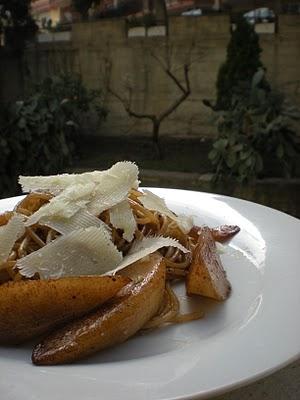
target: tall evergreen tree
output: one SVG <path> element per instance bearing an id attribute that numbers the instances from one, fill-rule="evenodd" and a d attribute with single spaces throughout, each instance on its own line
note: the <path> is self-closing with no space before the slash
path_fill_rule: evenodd
<path id="1" fill-rule="evenodd" d="M 240 16 L 237 21 L 235 30 L 232 32 L 230 41 L 227 48 L 227 54 L 225 63 L 220 67 L 216 83 L 217 91 L 216 109 L 222 110 L 226 110 L 230 107 L 232 98 L 238 87 L 240 88 L 243 82 L 246 84 L 250 83 L 255 73 L 262 65 L 260 58 L 261 49 L 259 43 L 259 38 L 253 26 L 242 16 Z"/>

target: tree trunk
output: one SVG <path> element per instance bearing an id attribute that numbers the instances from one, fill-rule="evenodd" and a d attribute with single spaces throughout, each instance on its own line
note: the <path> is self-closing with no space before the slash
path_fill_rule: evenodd
<path id="1" fill-rule="evenodd" d="M 163 157 L 162 150 L 160 146 L 159 139 L 160 121 L 156 120 L 152 121 L 153 125 L 152 135 L 152 139 L 155 151 L 158 159 L 162 159 Z"/>

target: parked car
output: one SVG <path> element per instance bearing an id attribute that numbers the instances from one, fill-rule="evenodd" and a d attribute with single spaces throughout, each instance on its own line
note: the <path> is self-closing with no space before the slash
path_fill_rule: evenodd
<path id="1" fill-rule="evenodd" d="M 275 14 L 274 11 L 268 8 L 258 8 L 254 10 L 252 10 L 244 14 L 244 16 L 251 24 L 260 23 L 274 22 L 275 18 Z"/>
<path id="2" fill-rule="evenodd" d="M 199 8 L 195 8 L 187 11 L 182 12 L 181 16 L 201 16 L 202 14 L 202 10 Z"/>

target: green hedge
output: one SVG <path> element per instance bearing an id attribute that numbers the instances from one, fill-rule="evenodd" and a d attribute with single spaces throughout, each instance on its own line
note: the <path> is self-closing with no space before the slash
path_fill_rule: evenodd
<path id="1" fill-rule="evenodd" d="M 0 166 L 1 175 L 0 186 L 1 197 L 6 197 L 18 193 L 17 179 L 19 174 L 28 175 L 55 174 L 61 172 L 66 167 L 72 164 L 73 160 L 77 153 L 80 128 L 83 116 L 89 113 L 95 113 L 100 121 L 105 118 L 107 111 L 102 105 L 100 92 L 85 89 L 79 76 L 72 76 L 62 75 L 47 78 L 40 84 L 36 85 L 31 94 L 23 100 L 5 106 L 0 113 L 0 149 L 1 153 Z"/>

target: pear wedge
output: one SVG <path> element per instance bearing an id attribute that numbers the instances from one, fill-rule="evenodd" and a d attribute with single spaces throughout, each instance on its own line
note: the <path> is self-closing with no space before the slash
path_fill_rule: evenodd
<path id="1" fill-rule="evenodd" d="M 0 343 L 13 344 L 20 343 L 46 332 L 57 325 L 83 315 L 94 309 L 112 297 L 122 288 L 131 281 L 129 278 L 120 276 L 83 276 L 81 277 L 64 278 L 53 280 L 29 280 L 25 281 L 11 282 L 0 285 Z"/>
<path id="2" fill-rule="evenodd" d="M 150 318 L 156 314 L 160 306 L 164 295 L 166 270 L 164 261 L 160 255 L 153 254 L 146 259 L 139 261 L 123 270 L 118 272 L 130 277 L 134 283 L 125 287 L 110 304 L 103 307 L 87 316 L 68 324 L 64 327 L 51 334 L 43 341 L 34 348 L 32 356 L 32 363 L 39 365 L 48 365 L 70 363 L 103 349 L 125 341 L 143 327 L 143 326 Z"/>
<path id="3" fill-rule="evenodd" d="M 208 227 L 202 227 L 199 236 L 196 246 L 193 252 L 193 258 L 186 279 L 186 290 L 188 295 L 194 295 L 192 294 L 200 295 L 217 300 L 225 300 L 229 295 L 231 290 L 231 286 L 228 280 L 216 247 L 212 232 Z"/>
<path id="4" fill-rule="evenodd" d="M 216 242 L 224 243 L 227 242 L 233 238 L 236 234 L 240 232 L 240 227 L 236 225 L 222 225 L 214 228 L 210 228 L 213 238 Z M 195 242 L 197 242 L 202 231 L 203 227 L 197 226 L 193 226 L 189 233 L 190 238 Z"/>

